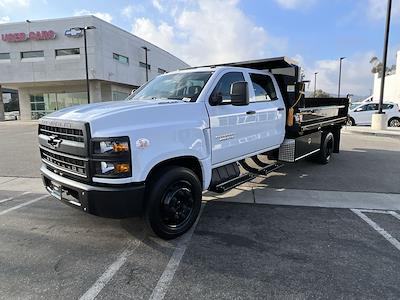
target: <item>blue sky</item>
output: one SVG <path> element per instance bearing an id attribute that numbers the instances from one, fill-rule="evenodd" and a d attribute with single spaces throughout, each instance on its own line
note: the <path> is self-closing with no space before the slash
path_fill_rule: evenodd
<path id="1" fill-rule="evenodd" d="M 386 0 L 234 0 L 158 0 L 140 1 L 118 0 L 109 1 L 101 0 L 84 1 L 30 0 L 0 0 L 0 22 L 8 22 L 62 17 L 89 14 L 93 14 L 168 50 L 192 65 L 224 62 L 285 55 L 297 59 L 304 67 L 309 80 L 314 72 L 319 72 L 318 87 L 335 94 L 337 87 L 338 57 L 346 56 L 343 67 L 343 93 L 351 93 L 359 95 L 368 95 L 373 84 L 373 78 L 369 61 L 372 56 L 382 57 L 383 35 L 385 19 Z M 400 0 L 394 0 L 389 62 L 394 64 L 396 51 L 400 49 Z"/>

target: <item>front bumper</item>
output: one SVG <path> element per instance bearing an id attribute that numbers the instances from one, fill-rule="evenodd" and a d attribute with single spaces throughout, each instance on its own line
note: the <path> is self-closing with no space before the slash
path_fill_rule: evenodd
<path id="1" fill-rule="evenodd" d="M 48 192 L 63 202 L 72 206 L 79 208 L 88 213 L 103 217 L 116 218 L 123 218 L 141 215 L 143 213 L 145 184 L 140 183 L 112 186 L 94 186 L 72 180 L 53 173 L 44 166 L 41 167 L 42 180 Z"/>

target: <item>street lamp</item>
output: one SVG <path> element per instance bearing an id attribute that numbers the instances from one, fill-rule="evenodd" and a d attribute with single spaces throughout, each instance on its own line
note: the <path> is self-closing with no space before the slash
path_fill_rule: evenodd
<path id="1" fill-rule="evenodd" d="M 388 0 L 387 7 L 386 23 L 385 32 L 384 43 L 383 56 L 383 60 L 382 65 L 383 63 L 381 82 L 380 90 L 379 107 L 378 112 L 372 115 L 371 128 L 375 130 L 381 130 L 387 128 L 387 117 L 383 110 L 383 99 L 384 95 L 385 81 L 387 61 L 387 57 L 389 37 L 390 23 L 391 16 L 392 0 Z"/>
<path id="2" fill-rule="evenodd" d="M 381 81 L 380 91 L 379 108 L 378 114 L 384 114 L 383 110 L 383 103 L 384 91 L 385 79 L 387 63 L 388 43 L 389 39 L 390 24 L 391 14 L 392 0 L 388 0 L 387 11 L 386 21 L 385 36 L 384 40 L 383 61 L 383 67 Z"/>
<path id="3" fill-rule="evenodd" d="M 315 72 L 314 75 L 314 98 L 316 98 L 316 92 L 317 80 L 317 76 L 318 72 Z"/>
<path id="4" fill-rule="evenodd" d="M 88 103 L 90 103 L 90 94 L 89 79 L 88 66 L 87 47 L 87 38 L 86 31 L 89 30 L 96 29 L 96 27 L 94 26 L 86 26 L 84 27 L 75 27 L 70 29 L 72 30 L 83 31 L 84 41 L 85 60 L 86 81 L 87 97 Z"/>
<path id="5" fill-rule="evenodd" d="M 340 57 L 339 62 L 340 60 L 339 67 L 339 75 L 338 90 L 338 98 L 340 98 L 341 85 L 341 81 L 342 65 L 342 61 L 347 57 Z"/>
<path id="6" fill-rule="evenodd" d="M 140 47 L 145 50 L 145 59 L 146 75 L 146 83 L 148 80 L 148 51 L 150 51 L 150 49 L 148 47 L 144 46 Z"/>

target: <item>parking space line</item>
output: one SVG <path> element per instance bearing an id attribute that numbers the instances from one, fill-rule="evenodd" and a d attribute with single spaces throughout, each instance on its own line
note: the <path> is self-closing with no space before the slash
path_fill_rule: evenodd
<path id="1" fill-rule="evenodd" d="M 365 209 L 359 209 L 357 210 L 363 213 L 370 213 L 385 214 L 390 214 L 390 211 L 385 210 L 381 210 Z"/>
<path id="2" fill-rule="evenodd" d="M 190 230 L 182 237 L 172 255 L 163 273 L 159 279 L 156 286 L 153 291 L 149 299 L 154 300 L 162 300 L 165 296 L 168 290 L 176 271 L 178 268 L 182 258 L 192 237 L 192 236 L 203 211 L 205 205 L 203 203 L 198 217 L 196 221 Z"/>
<path id="3" fill-rule="evenodd" d="M 382 228 L 376 223 L 364 214 L 361 210 L 355 209 L 351 209 L 351 211 L 355 213 L 357 215 L 373 228 L 375 230 L 380 234 L 395 247 L 400 251 L 400 242 Z"/>
<path id="4" fill-rule="evenodd" d="M 391 215 L 399 220 L 400 220 L 400 214 L 398 214 L 398 213 L 394 211 L 391 211 L 389 212 L 390 214 Z"/>
<path id="5" fill-rule="evenodd" d="M 43 195 L 43 196 L 36 198 L 21 204 L 10 208 L 0 212 L 0 216 L 10 212 L 18 209 L 29 205 L 34 203 L 47 197 L 49 197 L 49 195 Z"/>
<path id="6" fill-rule="evenodd" d="M 96 281 L 79 299 L 82 300 L 94 300 L 101 291 L 118 271 L 123 265 L 127 259 L 141 243 L 139 239 L 132 249 L 132 245 L 128 246 L 119 256 L 116 261 L 114 261 L 100 277 Z"/>
<path id="7" fill-rule="evenodd" d="M 16 196 L 11 197 L 0 200 L 0 204 L 3 203 L 13 200 L 21 196 L 28 194 L 30 194 L 30 192 L 23 192 L 23 193 Z"/>

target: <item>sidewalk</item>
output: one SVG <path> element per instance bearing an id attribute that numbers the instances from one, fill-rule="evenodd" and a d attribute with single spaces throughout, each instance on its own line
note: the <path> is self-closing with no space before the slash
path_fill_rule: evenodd
<path id="1" fill-rule="evenodd" d="M 342 132 L 347 133 L 354 133 L 366 135 L 371 135 L 376 136 L 387 137 L 396 138 L 400 139 L 400 127 L 398 128 L 388 128 L 385 130 L 374 130 L 369 126 L 345 126 Z"/>

